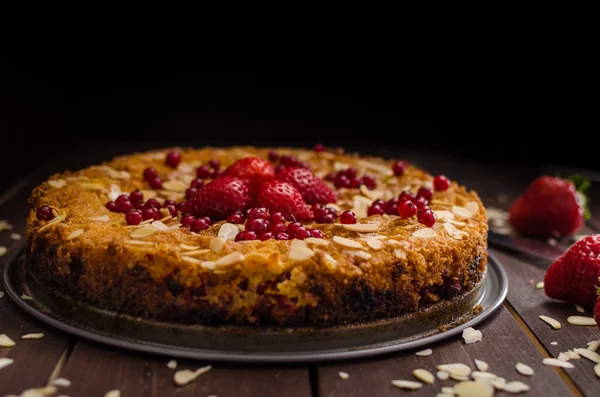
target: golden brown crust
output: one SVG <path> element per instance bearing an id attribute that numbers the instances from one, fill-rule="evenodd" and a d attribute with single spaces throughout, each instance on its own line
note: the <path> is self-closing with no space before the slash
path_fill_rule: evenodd
<path id="1" fill-rule="evenodd" d="M 435 192 L 430 207 L 439 215 L 431 238 L 417 237 L 427 228 L 415 221 L 387 215 L 366 217 L 366 207 L 376 197 L 391 198 L 406 188 L 414 190 L 432 181 L 432 176 L 411 166 L 401 178 L 391 174 L 391 161 L 337 153 L 319 153 L 295 149 L 276 149 L 280 153 L 290 153 L 308 163 L 318 176 L 351 166 L 377 176 L 376 190 L 338 189 L 338 207 L 352 210 L 359 214 L 359 222 L 376 224 L 377 231 L 367 233 L 351 231 L 340 225 L 311 225 L 324 231 L 326 245 L 306 244 L 274 240 L 242 242 L 227 241 L 219 251 L 214 241 L 223 223 L 219 222 L 206 231 L 195 233 L 177 227 L 176 218 L 163 221 L 169 229 L 139 239 L 131 236 L 139 228 L 127 227 L 123 215 L 110 212 L 104 208 L 113 184 L 124 192 L 143 188 L 146 199 L 157 191 L 150 191 L 140 175 L 147 166 L 155 167 L 164 180 L 182 180 L 185 187 L 194 178 L 195 168 L 215 157 L 226 167 L 241 158 L 252 156 L 266 158 L 269 149 L 237 147 L 226 149 L 181 149 L 183 161 L 176 171 L 165 166 L 164 159 L 168 149 L 119 157 L 104 165 L 56 175 L 35 189 L 30 200 L 32 207 L 27 226 L 29 244 L 28 267 L 44 282 L 93 305 L 131 314 L 178 321 L 209 323 L 216 322 L 302 324 L 336 324 L 399 314 L 454 294 L 447 284 L 458 283 L 464 292 L 480 279 L 486 263 L 487 225 L 485 210 L 477 194 L 453 182 L 447 191 Z M 34 211 L 42 205 L 52 206 L 60 216 L 51 222 L 37 221 Z M 158 198 L 182 199 L 183 193 L 176 182 L 170 191 L 158 191 Z M 332 240 L 334 236 L 348 238 L 362 247 L 347 247 Z M 181 244 L 197 247 L 190 257 Z"/>

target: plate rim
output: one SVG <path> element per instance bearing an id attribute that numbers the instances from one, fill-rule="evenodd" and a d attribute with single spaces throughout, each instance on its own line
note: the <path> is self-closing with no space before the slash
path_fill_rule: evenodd
<path id="1" fill-rule="evenodd" d="M 136 351 L 178 358 L 227 362 L 250 363 L 298 363 L 321 362 L 362 358 L 408 350 L 432 344 L 456 335 L 464 329 L 481 323 L 497 310 L 506 298 L 508 290 L 508 277 L 503 267 L 495 255 L 489 252 L 486 274 L 481 294 L 497 291 L 490 305 L 469 320 L 446 331 L 427 336 L 417 339 L 399 343 L 390 342 L 384 346 L 371 346 L 367 344 L 351 348 L 306 352 L 235 352 L 219 351 L 169 345 L 115 336 L 107 336 L 64 323 L 40 311 L 23 300 L 18 293 L 9 276 L 9 270 L 16 262 L 22 250 L 16 249 L 5 264 L 3 277 L 7 295 L 23 310 L 37 319 L 53 327 L 72 335 L 111 346 Z M 497 282 L 497 286 L 491 286 L 492 282 Z"/>

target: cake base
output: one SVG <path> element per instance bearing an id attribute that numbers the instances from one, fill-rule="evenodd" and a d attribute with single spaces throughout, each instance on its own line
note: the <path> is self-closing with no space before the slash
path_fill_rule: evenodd
<path id="1" fill-rule="evenodd" d="M 486 276 L 472 289 L 463 295 L 425 307 L 417 312 L 375 321 L 328 327 L 261 327 L 225 325 L 219 326 L 186 325 L 149 320 L 102 310 L 73 300 L 45 286 L 26 271 L 21 257 L 7 264 L 4 277 L 8 295 L 22 308 L 40 320 L 69 333 L 106 344 L 133 350 L 162 354 L 173 357 L 242 362 L 298 362 L 356 358 L 420 347 L 454 335 L 488 317 L 504 300 L 508 286 L 506 274 L 495 258 L 490 255 Z M 21 297 L 22 293 L 31 296 L 33 300 L 24 301 Z M 481 310 L 474 309 L 481 304 Z"/>

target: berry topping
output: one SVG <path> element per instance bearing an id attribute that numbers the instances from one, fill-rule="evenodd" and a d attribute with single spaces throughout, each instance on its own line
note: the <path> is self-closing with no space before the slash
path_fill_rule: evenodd
<path id="1" fill-rule="evenodd" d="M 129 196 L 130 201 L 135 202 L 143 201 L 144 197 L 142 192 L 138 190 L 134 190 L 136 191 L 131 192 Z"/>
<path id="2" fill-rule="evenodd" d="M 278 161 L 280 157 L 278 153 L 274 151 L 269 151 L 268 156 L 269 161 L 274 162 Z"/>
<path id="3" fill-rule="evenodd" d="M 410 200 L 408 201 L 413 201 L 417 198 L 414 195 L 407 191 L 402 191 L 404 192 L 401 192 L 399 196 L 398 195 L 399 201 L 403 201 Z"/>
<path id="4" fill-rule="evenodd" d="M 165 162 L 168 166 L 172 168 L 176 168 L 179 164 L 181 161 L 181 156 L 180 152 L 176 151 L 172 151 L 167 154 Z"/>
<path id="5" fill-rule="evenodd" d="M 190 188 L 191 187 L 198 189 L 201 188 L 204 184 L 204 183 L 203 179 L 199 178 L 195 178 L 190 184 Z"/>
<path id="6" fill-rule="evenodd" d="M 182 226 L 186 227 L 190 227 L 194 221 L 195 219 L 195 217 L 191 215 L 185 215 L 181 218 L 181 222 Z"/>
<path id="7" fill-rule="evenodd" d="M 325 147 L 321 144 L 315 144 L 313 148 L 314 151 L 318 153 L 325 151 Z"/>
<path id="8" fill-rule="evenodd" d="M 246 211 L 246 218 L 249 220 L 258 219 L 262 219 L 266 220 L 270 218 L 269 217 L 268 210 L 265 208 L 252 208 Z"/>
<path id="9" fill-rule="evenodd" d="M 309 168 L 307 164 L 302 162 L 296 158 L 290 155 L 284 155 L 280 157 L 280 165 L 284 167 L 294 167 Z"/>
<path id="10" fill-rule="evenodd" d="M 192 200 L 199 214 L 208 216 L 215 219 L 225 219 L 237 210 L 245 210 L 248 206 L 250 201 L 248 189 L 241 179 L 231 176 L 226 176 L 215 179 L 201 188 Z"/>
<path id="11" fill-rule="evenodd" d="M 309 170 L 310 169 L 295 167 L 289 167 L 278 172 L 275 177 L 278 180 L 286 182 L 293 186 L 302 196 L 305 202 L 309 204 L 319 203 L 326 204 L 324 203 L 336 202 L 337 198 L 335 193 L 320 179 Z"/>
<path id="12" fill-rule="evenodd" d="M 150 180 L 158 177 L 158 173 L 157 172 L 154 168 L 150 167 L 149 167 L 144 170 L 143 175 L 145 181 L 150 181 Z"/>
<path id="13" fill-rule="evenodd" d="M 210 225 L 205 221 L 207 220 L 200 218 L 202 219 L 195 219 L 192 223 L 189 229 L 193 232 L 197 232 L 208 229 Z"/>
<path id="14" fill-rule="evenodd" d="M 145 208 L 142 210 L 142 214 L 143 220 L 155 219 L 160 213 L 159 209 L 154 207 L 147 207 L 149 208 Z"/>
<path id="15" fill-rule="evenodd" d="M 113 201 L 110 201 L 106 203 L 105 206 L 109 211 L 114 212 L 118 212 L 118 208 L 117 204 Z M 42 220 L 40 219 L 38 215 L 38 219 Z M 41 208 L 43 208 L 42 206 Z"/>
<path id="16" fill-rule="evenodd" d="M 133 207 L 133 205 L 130 200 L 126 199 L 127 200 L 122 200 L 118 205 L 118 211 L 121 213 L 128 213 Z"/>
<path id="17" fill-rule="evenodd" d="M 439 175 L 435 177 L 433 182 L 435 190 L 439 191 L 443 191 L 448 189 L 450 185 L 450 181 L 446 176 L 442 175 Z"/>
<path id="18" fill-rule="evenodd" d="M 358 178 L 358 172 L 355 168 L 351 167 L 347 169 L 333 174 L 327 175 L 326 179 L 330 180 L 331 179 L 333 180 L 334 184 L 337 188 L 357 188 L 363 184 L 370 190 L 376 188 L 376 181 L 374 177 L 370 175 L 365 175 L 361 178 Z"/>
<path id="19" fill-rule="evenodd" d="M 385 209 L 386 214 L 391 215 L 397 215 L 398 211 L 399 199 L 394 197 L 387 202 L 384 209 Z"/>
<path id="20" fill-rule="evenodd" d="M 197 178 L 199 178 L 203 179 L 211 177 L 212 173 L 211 167 L 207 165 L 203 165 L 199 167 L 198 167 L 196 171 Z"/>
<path id="21" fill-rule="evenodd" d="M 257 234 L 253 231 L 245 231 L 237 234 L 235 238 L 235 241 L 246 241 L 257 240 Z"/>
<path id="22" fill-rule="evenodd" d="M 423 197 L 426 201 L 430 201 L 432 197 L 433 193 L 433 190 L 429 188 L 425 187 L 420 187 L 417 193 L 417 198 L 419 197 Z"/>
<path id="23" fill-rule="evenodd" d="M 194 187 L 189 187 L 185 192 L 185 196 L 188 200 L 195 196 L 197 194 L 199 189 Z"/>
<path id="24" fill-rule="evenodd" d="M 241 211 L 237 210 L 237 211 L 233 213 L 227 218 L 227 222 L 229 223 L 236 224 L 243 224 L 245 219 L 243 214 Z"/>
<path id="25" fill-rule="evenodd" d="M 36 212 L 36 218 L 39 220 L 48 221 L 53 219 L 54 217 L 52 210 L 49 206 L 42 206 L 41 208 L 40 206 Z M 108 209 L 108 203 L 106 205 Z"/>
<path id="26" fill-rule="evenodd" d="M 219 169 L 220 167 L 220 161 L 217 159 L 211 159 L 210 161 L 209 159 L 208 165 L 215 170 Z"/>
<path id="27" fill-rule="evenodd" d="M 354 224 L 357 222 L 357 218 L 355 214 L 353 212 L 349 211 L 344 211 L 340 216 L 340 222 L 343 224 Z"/>
<path id="28" fill-rule="evenodd" d="M 144 206 L 144 208 L 155 208 L 160 209 L 161 207 L 161 205 L 159 201 L 154 198 L 151 198 L 147 200 Z"/>
<path id="29" fill-rule="evenodd" d="M 376 188 L 376 186 L 377 186 L 375 177 L 374 177 L 370 175 L 363 175 L 363 177 L 361 179 L 362 184 L 363 184 L 370 190 L 372 190 Z"/>
<path id="30" fill-rule="evenodd" d="M 311 229 L 310 231 L 311 237 L 316 238 L 322 238 L 324 237 L 322 231 L 317 229 Z"/>
<path id="31" fill-rule="evenodd" d="M 285 223 L 271 223 L 269 230 L 273 235 L 276 235 L 280 233 L 287 233 L 287 229 Z"/>
<path id="32" fill-rule="evenodd" d="M 116 204 L 118 208 L 122 202 L 126 200 L 129 200 L 129 196 L 124 194 L 121 195 L 116 198 L 115 203 Z"/>
<path id="33" fill-rule="evenodd" d="M 264 241 L 268 240 L 274 237 L 274 235 L 270 232 L 259 233 L 258 238 L 259 240 Z"/>
<path id="34" fill-rule="evenodd" d="M 150 179 L 148 182 L 151 188 L 156 189 L 161 189 L 162 187 L 162 179 L 158 177 L 157 177 Z"/>
<path id="35" fill-rule="evenodd" d="M 427 200 L 424 197 L 420 196 L 411 201 L 416 205 L 416 206 L 418 210 L 424 209 L 428 204 Z"/>
<path id="36" fill-rule="evenodd" d="M 417 212 L 417 206 L 411 201 L 406 200 L 406 201 L 401 202 L 398 206 L 398 213 L 401 217 L 406 219 L 409 218 L 413 217 Z"/>
<path id="37" fill-rule="evenodd" d="M 183 215 L 196 213 L 196 209 L 193 204 L 189 201 L 183 201 L 185 202 L 180 202 L 177 206 L 177 208 Z"/>
<path id="38" fill-rule="evenodd" d="M 381 215 L 385 213 L 384 209 L 379 205 L 375 205 L 375 204 L 369 207 L 367 211 L 368 216 L 377 215 Z"/>
<path id="39" fill-rule="evenodd" d="M 426 209 L 419 210 L 417 214 L 418 222 L 428 227 L 432 227 L 435 224 L 436 220 L 435 214 L 433 212 L 430 208 L 424 208 Z"/>
<path id="40" fill-rule="evenodd" d="M 268 219 L 271 225 L 279 223 L 285 223 L 285 217 L 280 213 L 271 213 Z"/>
<path id="41" fill-rule="evenodd" d="M 168 210 L 170 215 L 174 217 L 178 216 L 177 215 L 178 211 L 175 205 L 170 204 L 162 207 Z"/>
<path id="42" fill-rule="evenodd" d="M 408 164 L 405 160 L 401 160 L 394 162 L 392 169 L 393 169 L 394 175 L 398 176 L 402 176 L 407 168 Z"/>
<path id="43" fill-rule="evenodd" d="M 294 228 L 294 233 L 292 236 L 293 238 L 300 239 L 304 239 L 312 236 L 310 232 L 306 227 L 302 226 L 295 229 Z"/>
<path id="44" fill-rule="evenodd" d="M 168 200 L 165 200 L 162 207 L 165 208 L 169 205 L 171 205 L 176 206 L 176 202 L 173 200 L 172 200 L 166 199 Z"/>
<path id="45" fill-rule="evenodd" d="M 246 230 L 254 231 L 258 234 L 266 232 L 269 230 L 269 222 L 265 220 L 260 218 L 255 218 L 257 219 L 253 219 L 246 222 Z"/>
<path id="46" fill-rule="evenodd" d="M 287 219 L 313 219 L 312 211 L 308 209 L 300 193 L 291 185 L 285 182 L 273 180 L 262 184 L 258 192 L 256 199 L 256 206 L 268 208 L 272 212 L 279 212 Z"/>
<path id="47" fill-rule="evenodd" d="M 283 232 L 281 233 L 277 233 L 279 234 L 275 235 L 276 240 L 289 240 L 290 237 L 289 237 L 288 233 Z"/>
<path id="48" fill-rule="evenodd" d="M 262 183 L 273 179 L 275 174 L 273 166 L 266 160 L 255 157 L 248 157 L 237 161 L 232 165 L 226 169 L 224 175 L 233 176 L 242 180 L 246 185 L 251 193 L 254 193 L 255 191 Z"/>
<path id="49" fill-rule="evenodd" d="M 299 222 L 291 222 L 291 223 L 287 225 L 287 232 L 291 235 L 293 235 L 294 234 L 296 229 L 304 226 Z"/>
<path id="50" fill-rule="evenodd" d="M 128 225 L 137 225 L 141 223 L 143 219 L 142 212 L 143 211 L 137 210 L 131 210 L 126 214 L 125 218 Z"/>

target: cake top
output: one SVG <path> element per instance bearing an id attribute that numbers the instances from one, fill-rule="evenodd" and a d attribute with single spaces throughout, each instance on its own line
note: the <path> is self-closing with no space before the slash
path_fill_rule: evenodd
<path id="1" fill-rule="evenodd" d="M 347 154 L 340 150 L 328 151 L 317 144 L 314 150 L 242 147 L 197 149 L 173 148 L 123 156 L 101 165 L 55 175 L 33 190 L 27 234 L 31 241 L 41 236 L 68 249 L 113 245 L 140 257 L 153 252 L 157 265 L 150 271 L 159 274 L 168 271 L 159 265 L 162 259 L 191 272 L 208 271 L 223 274 L 236 267 L 267 269 L 276 273 L 288 270 L 296 264 L 311 261 L 337 271 L 359 273 L 372 266 L 393 261 L 419 263 L 423 266 L 431 255 L 457 255 L 478 244 L 485 243 L 487 228 L 485 209 L 476 193 L 443 176 L 433 176 L 403 160 L 391 160 Z"/>

